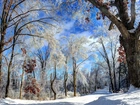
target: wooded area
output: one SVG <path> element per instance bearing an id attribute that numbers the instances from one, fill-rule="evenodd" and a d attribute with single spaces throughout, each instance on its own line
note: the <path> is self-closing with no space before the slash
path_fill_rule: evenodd
<path id="1" fill-rule="evenodd" d="M 48 100 L 67 97 L 71 97 L 79 95 L 89 94 L 94 92 L 98 89 L 101 89 L 109 85 L 109 92 L 116 93 L 122 90 L 127 92 L 131 83 L 135 87 L 140 87 L 140 37 L 139 8 L 139 1 L 135 0 L 72 0 L 20 0 L 1 0 L 0 3 L 0 54 L 0 98 L 7 98 L 5 97 L 24 99 L 29 99 Z"/>

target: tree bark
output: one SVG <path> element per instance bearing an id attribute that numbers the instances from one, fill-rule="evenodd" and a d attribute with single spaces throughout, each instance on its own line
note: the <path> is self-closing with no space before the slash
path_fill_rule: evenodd
<path id="1" fill-rule="evenodd" d="M 24 74 L 24 70 L 22 70 L 21 80 L 20 91 L 19 98 L 22 99 L 22 93 L 23 81 Z"/>
<path id="2" fill-rule="evenodd" d="M 1 24 L 0 28 L 1 26 L 0 30 L 1 34 L 0 47 L 0 83 L 1 85 L 2 73 L 2 60 L 4 45 L 5 36 L 6 32 L 8 23 L 7 25 L 7 23 L 8 13 L 10 9 L 11 4 L 10 6 L 9 4 L 9 8 L 7 8 L 7 4 L 8 4 L 7 0 L 6 0 L 2 3 L 4 4 L 3 7 L 1 19 Z M 7 12 L 6 13 L 6 11 L 7 11 Z"/>
<path id="3" fill-rule="evenodd" d="M 54 77 L 52 81 L 52 74 L 51 77 L 51 89 L 54 94 L 54 101 L 56 98 L 56 92 L 53 85 L 54 85 L 54 84 L 56 77 L 56 64 L 55 62 L 54 68 L 55 72 L 54 70 Z"/>
<path id="4" fill-rule="evenodd" d="M 67 66 L 65 71 L 64 78 L 64 83 L 65 95 L 67 98 L 67 81 L 68 77 Z M 67 64 L 67 63 L 66 62 L 66 64 Z"/>
<path id="5" fill-rule="evenodd" d="M 114 90 L 116 93 L 117 90 L 116 79 L 116 75 L 115 68 L 116 70 L 115 66 L 115 62 L 113 60 L 113 69 L 114 81 Z"/>
<path id="6" fill-rule="evenodd" d="M 95 82 L 94 91 L 98 90 L 97 89 L 97 80 L 98 72 L 99 68 L 95 70 Z"/>
<path id="7" fill-rule="evenodd" d="M 67 86 L 68 74 L 68 69 L 67 71 L 68 67 L 67 69 L 68 56 L 66 58 L 65 64 L 65 68 L 64 81 L 65 94 L 66 98 L 67 96 Z"/>
<path id="8" fill-rule="evenodd" d="M 64 83 L 65 93 L 66 98 L 67 96 L 67 77 L 64 77 Z"/>
<path id="9" fill-rule="evenodd" d="M 9 90 L 10 82 L 10 78 L 11 70 L 10 72 L 11 68 L 11 67 L 14 56 L 14 54 L 15 44 L 16 40 L 14 36 L 13 42 L 12 51 L 9 64 L 8 67 L 7 81 L 6 89 L 5 93 L 5 97 L 8 97 Z"/>
<path id="10" fill-rule="evenodd" d="M 74 96 L 76 96 L 76 89 L 77 91 L 76 87 L 77 89 L 76 76 L 77 72 L 76 71 L 76 61 L 74 57 L 72 58 L 73 62 L 73 86 L 74 92 Z"/>
<path id="11" fill-rule="evenodd" d="M 123 40 L 122 36 L 121 38 L 120 36 L 121 40 L 120 38 L 121 43 L 124 47 L 126 53 L 126 57 L 128 68 L 128 73 L 130 77 L 129 76 L 131 84 L 135 86 L 136 87 L 140 87 L 140 42 L 139 38 L 136 37 L 139 37 L 135 34 L 131 34 L 131 37 L 127 40 Z"/>
<path id="12" fill-rule="evenodd" d="M 121 83 L 120 79 L 121 75 L 120 77 L 121 71 L 121 62 L 119 65 L 119 80 L 118 78 L 119 85 L 119 89 L 120 91 Z"/>
<path id="13" fill-rule="evenodd" d="M 1 39 L 0 48 L 0 83 L 1 85 L 2 77 L 2 59 L 3 53 L 2 53 L 4 46 L 2 43 L 4 43 L 4 36 L 1 35 Z"/>

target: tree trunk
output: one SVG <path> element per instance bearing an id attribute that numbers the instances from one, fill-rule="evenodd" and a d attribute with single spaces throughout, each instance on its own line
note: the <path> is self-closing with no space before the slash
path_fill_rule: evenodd
<path id="1" fill-rule="evenodd" d="M 121 64 L 120 62 L 119 69 L 119 80 L 118 78 L 119 82 L 118 80 L 119 84 L 119 88 L 118 88 L 120 91 L 121 83 L 120 78 L 121 68 Z"/>
<path id="2" fill-rule="evenodd" d="M 66 64 L 65 68 L 64 81 L 65 94 L 66 98 L 67 96 L 67 83 L 68 77 L 67 64 L 67 56 L 66 59 L 65 64 Z"/>
<path id="3" fill-rule="evenodd" d="M 111 86 L 112 91 L 114 92 L 114 87 L 112 79 L 111 66 L 107 53 L 107 52 L 104 45 L 103 40 L 101 38 L 101 42 L 105 56 L 104 58 L 107 64 L 109 72 L 109 75 Z"/>
<path id="4" fill-rule="evenodd" d="M 65 92 L 65 96 L 67 96 L 67 84 L 68 74 L 66 69 L 64 76 L 64 84 Z"/>
<path id="5" fill-rule="evenodd" d="M 117 90 L 116 81 L 116 75 L 115 68 L 116 70 L 115 66 L 115 62 L 113 60 L 113 69 L 114 81 L 114 92 L 118 91 Z"/>
<path id="6" fill-rule="evenodd" d="M 0 83 L 1 85 L 2 73 L 2 60 L 4 45 L 5 41 L 3 40 L 5 40 L 5 36 L 7 28 L 7 24 L 8 26 L 7 22 L 8 12 L 6 12 L 8 8 L 7 7 L 7 1 L 5 1 L 3 2 L 4 6 L 3 4 L 3 9 L 0 11 L 2 11 L 2 15 L 0 21 L 1 19 L 0 30 L 1 34 L 0 47 Z M 1 6 L 2 6 L 2 5 L 1 4 Z"/>
<path id="7" fill-rule="evenodd" d="M 76 96 L 76 86 L 77 88 L 76 79 L 76 61 L 74 57 L 72 58 L 73 60 L 73 86 L 74 92 L 74 96 Z"/>
<path id="8" fill-rule="evenodd" d="M 51 89 L 54 94 L 54 101 L 56 98 L 56 93 L 53 86 L 54 82 L 54 78 L 51 82 Z M 50 76 L 52 77 L 52 75 Z M 52 79 L 53 78 L 51 78 L 51 79 Z"/>
<path id="9" fill-rule="evenodd" d="M 66 79 L 64 83 L 65 93 L 66 98 L 67 96 L 67 83 L 66 85 L 67 80 Z"/>
<path id="10" fill-rule="evenodd" d="M 33 73 L 33 77 L 36 78 L 35 75 L 35 71 L 31 72 Z"/>
<path id="11" fill-rule="evenodd" d="M 44 84 L 45 80 L 44 82 L 45 76 L 45 70 L 43 66 L 41 69 L 41 86 L 44 90 Z"/>
<path id="12" fill-rule="evenodd" d="M 85 85 L 84 89 L 84 93 L 87 94 L 87 90 Z"/>
<path id="13" fill-rule="evenodd" d="M 9 64 L 8 67 L 7 81 L 6 89 L 5 93 L 5 97 L 8 97 L 9 90 L 10 82 L 10 77 L 11 71 L 10 71 L 13 59 L 14 55 L 14 51 L 16 39 L 14 37 L 13 42 L 12 51 Z"/>
<path id="14" fill-rule="evenodd" d="M 76 84 L 77 86 L 76 81 L 76 71 L 74 70 L 73 76 L 73 80 L 74 84 L 73 82 L 74 92 L 74 96 L 76 96 L 76 86 L 77 88 Z"/>
<path id="15" fill-rule="evenodd" d="M 46 86 L 45 77 L 45 71 L 44 67 L 41 67 L 41 75 L 40 73 L 41 78 L 39 79 L 41 79 L 40 84 L 41 90 L 40 94 L 41 94 L 45 91 L 45 84 Z M 39 94 L 40 99 L 41 98 L 42 94 L 41 96 Z M 43 63 L 44 63 L 44 62 L 43 61 Z M 47 80 L 46 79 L 46 81 L 47 81 Z"/>
<path id="16" fill-rule="evenodd" d="M 91 83 L 89 82 L 88 94 L 89 93 L 91 92 Z"/>
<path id="17" fill-rule="evenodd" d="M 97 89 L 97 81 L 98 71 L 100 69 L 98 69 L 96 70 L 95 71 L 95 82 L 94 91 L 98 90 Z"/>
<path id="18" fill-rule="evenodd" d="M 4 44 L 4 36 L 5 35 L 1 34 L 1 38 L 0 47 L 0 83 L 1 85 L 2 77 L 2 59 L 3 53 L 2 53 L 4 46 L 3 42 Z"/>
<path id="19" fill-rule="evenodd" d="M 21 79 L 20 92 L 19 98 L 22 99 L 22 93 L 23 81 L 24 74 L 24 70 L 22 70 L 22 75 Z"/>
<path id="20" fill-rule="evenodd" d="M 54 94 L 54 101 L 56 98 L 56 92 L 53 85 L 54 85 L 54 84 L 56 77 L 56 64 L 55 62 L 54 68 L 55 68 L 53 81 L 52 78 L 52 74 L 51 77 L 51 89 Z"/>
<path id="21" fill-rule="evenodd" d="M 124 66 L 127 68 L 126 73 L 126 80 L 127 90 L 129 90 L 130 85 L 130 81 L 128 71 L 128 69 L 126 65 Z"/>
<path id="22" fill-rule="evenodd" d="M 126 54 L 126 59 L 128 67 L 128 74 L 130 79 L 130 83 L 136 87 L 140 87 L 140 41 L 137 35 L 135 34 L 130 34 L 130 38 L 127 40 L 123 40 L 122 36 L 121 38 L 120 36 L 120 41 L 121 43 L 124 47 Z"/>

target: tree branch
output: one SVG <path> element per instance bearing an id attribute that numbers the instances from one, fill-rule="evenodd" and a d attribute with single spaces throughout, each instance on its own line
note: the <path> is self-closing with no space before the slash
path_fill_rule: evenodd
<path id="1" fill-rule="evenodd" d="M 112 14 L 103 6 L 98 5 L 98 3 L 94 0 L 87 0 L 90 2 L 95 6 L 106 16 L 115 24 L 121 33 L 124 38 L 124 39 L 128 39 L 130 36 L 129 32 L 128 31 L 121 21 L 118 20 L 117 17 Z"/>
<path id="2" fill-rule="evenodd" d="M 133 27 L 135 22 L 136 17 L 135 8 L 135 4 L 136 0 L 131 0 L 131 22 L 130 23 Z"/>
<path id="3" fill-rule="evenodd" d="M 16 7 L 24 2 L 26 0 L 23 0 L 21 1 L 15 5 L 12 9 L 11 14 L 10 12 L 9 19 L 8 19 L 9 21 Z"/>
<path id="4" fill-rule="evenodd" d="M 31 36 L 35 37 L 44 38 L 44 36 L 37 35 L 33 34 L 21 34 L 23 33 L 19 34 L 18 35 Z"/>
<path id="5" fill-rule="evenodd" d="M 53 25 L 43 21 L 43 20 L 50 19 L 54 19 L 51 17 L 47 17 L 45 18 L 41 18 L 36 20 L 30 21 L 24 24 L 18 28 L 17 33 L 19 31 L 24 27 L 29 24 L 38 22 L 50 25 L 56 27 Z"/>
<path id="6" fill-rule="evenodd" d="M 26 15 L 22 17 L 18 20 L 12 24 L 7 27 L 9 28 L 21 21 L 22 19 L 30 15 Z"/>
<path id="7" fill-rule="evenodd" d="M 77 68 L 88 59 L 90 59 L 88 58 L 92 55 L 89 56 L 77 65 L 76 68 Z"/>
<path id="8" fill-rule="evenodd" d="M 9 21 L 11 21 L 23 15 L 25 15 L 31 12 L 36 11 L 43 11 L 48 9 L 32 9 L 34 10 L 30 10 L 25 12 L 21 14 L 19 14 L 11 19 L 9 17 Z"/>
<path id="9" fill-rule="evenodd" d="M 11 48 L 14 44 L 18 44 L 20 43 L 15 43 L 6 48 L 2 50 L 2 52 L 0 52 L 1 53 Z"/>

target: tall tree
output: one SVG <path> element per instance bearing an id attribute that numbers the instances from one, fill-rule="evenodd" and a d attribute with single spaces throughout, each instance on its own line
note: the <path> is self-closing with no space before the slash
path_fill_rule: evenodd
<path id="1" fill-rule="evenodd" d="M 103 17 L 104 19 L 105 15 L 111 22 L 111 24 L 117 25 L 116 26 L 120 32 L 121 33 L 120 38 L 120 42 L 123 46 L 125 50 L 126 54 L 126 58 L 128 66 L 128 71 L 130 75 L 130 80 L 131 84 L 132 84 L 137 87 L 140 87 L 140 67 L 140 46 L 139 48 L 140 44 L 139 38 L 140 36 L 140 23 L 136 25 L 135 26 L 136 20 L 136 0 L 131 0 L 131 2 L 128 2 L 128 0 L 111 0 L 107 1 L 99 0 L 86 0 L 89 2 L 94 6 L 100 10 Z M 114 14 L 110 11 L 112 6 L 113 8 L 115 5 L 117 12 L 118 13 Z M 129 11 L 130 9 L 130 17 L 129 14 L 128 9 Z M 130 6 L 127 5 L 130 4 Z"/>
<path id="2" fill-rule="evenodd" d="M 66 46 L 68 50 L 70 58 L 71 58 L 72 62 L 73 78 L 73 84 L 74 96 L 76 96 L 77 86 L 77 73 L 80 65 L 89 58 L 87 55 L 87 50 L 84 45 L 88 43 L 88 39 L 85 37 L 84 36 L 80 37 L 73 35 L 72 35 L 68 38 L 64 37 L 62 38 L 66 40 Z"/>
<path id="3" fill-rule="evenodd" d="M 18 38 L 14 38 L 13 41 L 12 51 L 9 64 L 8 67 L 8 71 L 7 75 L 8 73 L 7 78 L 7 82 L 5 94 L 5 97 L 8 97 L 9 89 L 10 81 L 10 77 L 11 71 L 10 70 L 12 63 L 14 55 L 15 45 L 16 39 Z"/>
<path id="4" fill-rule="evenodd" d="M 107 52 L 106 48 L 105 47 L 104 43 L 102 39 L 100 39 L 100 42 L 102 46 L 104 54 L 103 55 L 100 51 L 101 56 L 102 55 L 106 62 L 108 66 L 109 74 L 111 86 L 113 92 L 115 92 L 115 86 L 114 85 L 116 82 L 113 83 L 113 81 L 112 76 L 113 78 L 112 74 L 112 70 L 109 58 Z M 113 77 L 115 78 L 117 77 Z M 116 79 L 114 79 L 114 80 L 115 80 Z"/>
<path id="5" fill-rule="evenodd" d="M 65 95 L 67 98 L 67 86 L 68 74 L 68 57 L 66 57 L 65 65 L 64 78 L 64 83 Z"/>
<path id="6" fill-rule="evenodd" d="M 54 71 L 52 76 L 52 72 L 51 74 L 50 78 L 51 76 L 50 80 L 51 84 L 50 82 L 51 86 L 51 89 L 54 94 L 54 100 L 55 100 L 57 95 L 56 90 L 55 86 L 54 88 L 54 83 L 56 82 L 57 74 L 57 69 L 65 65 L 65 57 L 61 51 L 59 47 L 58 45 L 58 49 L 53 50 L 50 54 L 49 62 L 51 63 L 47 63 L 51 66 L 49 67 L 53 67 Z"/>
<path id="7" fill-rule="evenodd" d="M 98 51 L 100 56 L 101 54 L 101 56 L 104 60 L 107 65 L 108 68 L 107 68 L 109 71 L 108 70 L 109 74 L 110 82 L 111 86 L 111 90 L 114 92 L 118 91 L 117 90 L 116 74 L 117 62 L 117 49 L 118 43 L 119 41 L 115 39 L 118 39 L 119 38 L 118 35 L 114 36 L 112 36 L 112 33 L 115 33 L 113 32 L 117 33 L 117 31 L 113 30 L 111 31 L 106 31 L 107 34 L 109 34 L 105 37 L 100 37 L 97 42 L 94 42 L 92 46 L 93 46 L 93 50 L 95 54 L 97 49 L 97 53 Z M 100 65 L 101 67 L 102 65 L 98 63 L 99 60 L 97 59 L 96 63 Z"/>
<path id="8" fill-rule="evenodd" d="M 124 91 L 124 92 L 128 91 L 130 85 L 129 82 L 129 77 L 127 67 L 126 59 L 126 55 L 124 49 L 122 45 L 120 45 L 120 47 L 118 49 L 119 55 L 118 59 L 119 65 L 118 69 L 119 71 L 119 80 L 118 78 L 119 82 L 118 80 L 119 85 L 119 89 L 125 90 Z"/>
<path id="9" fill-rule="evenodd" d="M 40 80 L 41 78 L 40 83 L 42 84 L 40 84 L 42 88 L 41 90 L 43 93 L 44 90 L 46 81 L 47 81 L 45 77 L 47 76 L 46 73 L 46 69 L 47 63 L 46 65 L 48 58 L 49 60 L 50 50 L 49 46 L 45 46 L 45 47 L 42 48 L 44 49 L 38 49 L 37 53 L 34 54 L 37 56 L 37 57 L 39 61 L 41 70 L 40 71 Z"/>

